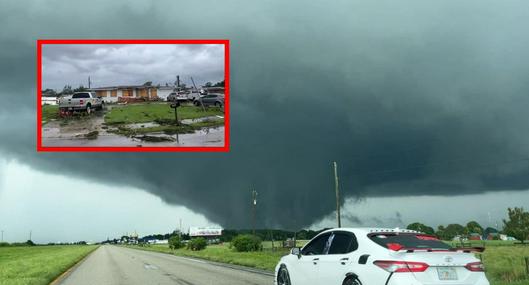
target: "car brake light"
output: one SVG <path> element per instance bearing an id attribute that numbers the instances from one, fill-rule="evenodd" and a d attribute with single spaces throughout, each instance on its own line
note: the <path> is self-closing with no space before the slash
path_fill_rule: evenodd
<path id="1" fill-rule="evenodd" d="M 393 261 L 383 260 L 378 260 L 373 262 L 373 264 L 374 264 L 385 270 L 389 272 L 395 273 L 406 272 L 424 272 L 429 266 L 428 264 L 420 262 Z"/>
<path id="2" fill-rule="evenodd" d="M 387 243 L 386 245 L 388 249 L 395 251 L 398 251 L 404 248 L 401 244 L 397 243 Z"/>
<path id="3" fill-rule="evenodd" d="M 81 104 L 85 103 L 84 102 L 81 98 L 80 103 Z"/>
<path id="4" fill-rule="evenodd" d="M 485 271 L 484 264 L 483 266 L 482 262 L 471 262 L 473 263 L 469 263 L 464 267 L 470 271 L 475 272 L 483 272 Z"/>

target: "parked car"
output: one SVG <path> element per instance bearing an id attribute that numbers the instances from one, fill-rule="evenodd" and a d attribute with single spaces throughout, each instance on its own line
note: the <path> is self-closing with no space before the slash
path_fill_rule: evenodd
<path id="1" fill-rule="evenodd" d="M 309 285 L 313 284 L 338 285 L 376 285 L 380 284 L 391 285 L 458 284 L 471 285 L 490 285 L 484 273 L 483 264 L 474 256 L 473 251 L 482 251 L 482 248 L 454 248 L 432 236 L 409 230 L 387 229 L 347 228 L 337 228 L 322 232 L 314 238 L 302 248 L 293 248 L 290 254 L 281 258 L 275 269 L 275 285 Z"/>
<path id="2" fill-rule="evenodd" d="M 197 99 L 193 101 L 193 102 L 195 106 L 199 106 L 201 105 L 200 100 L 201 100 L 203 105 L 206 106 L 211 106 L 222 107 L 224 104 L 224 95 L 220 94 L 210 94 L 202 96 L 201 95 L 200 99 Z"/>
<path id="3" fill-rule="evenodd" d="M 180 101 L 180 102 L 189 100 L 186 94 L 179 93 L 173 92 L 169 94 L 167 98 L 167 101 L 170 102 Z"/>
<path id="4" fill-rule="evenodd" d="M 104 104 L 101 98 L 97 97 L 95 93 L 91 92 L 77 92 L 71 95 L 59 98 L 59 108 L 60 112 L 64 112 L 83 111 L 87 112 L 89 114 L 94 110 L 101 110 Z"/>

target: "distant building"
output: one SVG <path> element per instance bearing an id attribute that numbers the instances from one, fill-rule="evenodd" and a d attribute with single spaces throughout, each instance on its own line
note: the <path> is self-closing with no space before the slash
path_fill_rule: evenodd
<path id="1" fill-rule="evenodd" d="M 102 98 L 103 101 L 107 103 L 114 103 L 120 101 L 120 98 L 142 98 L 146 100 L 158 100 L 158 87 L 154 86 L 134 85 L 123 85 L 121 86 L 113 86 L 105 87 L 91 88 L 90 91 L 96 92 L 97 96 Z"/>
<path id="2" fill-rule="evenodd" d="M 204 90 L 208 93 L 216 93 L 225 94 L 225 88 L 220 86 L 216 86 L 214 87 L 203 87 L 203 91 Z"/>
<path id="3" fill-rule="evenodd" d="M 477 233 L 471 233 L 469 236 L 469 240 L 482 240 L 482 238 L 481 234 Z"/>

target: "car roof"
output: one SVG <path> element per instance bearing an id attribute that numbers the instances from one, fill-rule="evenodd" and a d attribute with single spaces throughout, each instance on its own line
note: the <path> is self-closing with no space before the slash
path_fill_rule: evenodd
<path id="1" fill-rule="evenodd" d="M 321 233 L 323 233 L 335 231 L 347 231 L 352 232 L 358 235 L 366 235 L 374 233 L 421 233 L 421 232 L 413 230 L 404 229 L 396 228 L 380 228 L 360 227 L 352 227 L 348 228 L 334 228 L 326 230 Z"/>

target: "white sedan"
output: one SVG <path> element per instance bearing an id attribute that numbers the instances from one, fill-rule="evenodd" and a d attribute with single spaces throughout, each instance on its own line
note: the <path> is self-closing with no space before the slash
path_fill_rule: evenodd
<path id="1" fill-rule="evenodd" d="M 490 285 L 484 273 L 483 264 L 474 256 L 473 252 L 484 250 L 480 248 L 453 248 L 433 236 L 410 230 L 390 229 L 346 228 L 337 228 L 324 231 L 314 238 L 302 248 L 293 248 L 290 255 L 282 257 L 275 269 L 275 285 L 413 285 L 442 285 L 446 284 L 471 285 Z"/>

